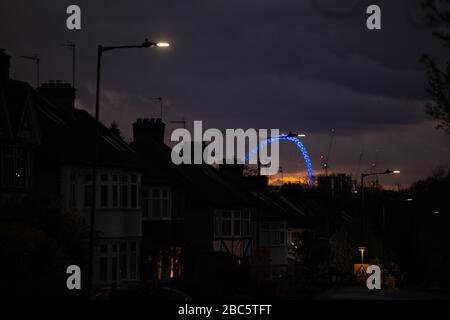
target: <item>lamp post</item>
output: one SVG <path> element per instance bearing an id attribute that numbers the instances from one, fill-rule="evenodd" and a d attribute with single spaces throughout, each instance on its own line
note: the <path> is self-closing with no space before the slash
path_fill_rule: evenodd
<path id="1" fill-rule="evenodd" d="M 379 175 L 398 174 L 401 172 L 398 170 L 393 170 L 387 169 L 383 172 L 365 173 L 361 173 L 361 206 L 360 210 L 361 214 L 361 237 L 360 242 L 361 240 L 361 246 L 358 248 L 364 248 L 364 251 L 366 251 L 366 247 L 363 245 L 364 239 L 364 229 L 365 219 L 364 192 L 364 178 L 370 176 Z M 363 253 L 361 256 L 362 260 L 363 258 Z"/>
<path id="2" fill-rule="evenodd" d="M 256 246 L 259 250 L 260 246 L 260 235 L 261 213 L 261 173 L 260 152 L 260 145 L 258 142 L 257 155 L 257 206 L 256 227 Z M 306 135 L 307 134 L 299 133 L 295 133 L 291 131 L 290 131 L 284 136 L 291 137 L 305 137 Z"/>
<path id="3" fill-rule="evenodd" d="M 92 198 L 91 205 L 90 228 L 90 240 L 88 268 L 88 284 L 87 293 L 89 298 L 92 293 L 93 282 L 94 252 L 95 223 L 96 205 L 97 172 L 98 162 L 99 123 L 100 123 L 99 117 L 100 105 L 100 86 L 101 64 L 101 60 L 103 52 L 118 49 L 144 48 L 163 47 L 168 47 L 170 43 L 164 42 L 152 42 L 147 39 L 145 39 L 143 43 L 136 45 L 114 46 L 106 46 L 98 45 L 97 55 L 96 92 L 95 117 L 95 127 L 94 150 L 92 169 Z"/>

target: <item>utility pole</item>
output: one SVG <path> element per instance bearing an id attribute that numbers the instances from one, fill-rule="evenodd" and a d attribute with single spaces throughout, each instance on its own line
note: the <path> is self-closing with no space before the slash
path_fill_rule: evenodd
<path id="1" fill-rule="evenodd" d="M 329 160 L 333 143 L 334 139 L 335 131 L 334 127 L 332 130 L 331 128 L 331 135 L 327 152 L 326 157 L 322 156 L 323 164 L 322 162 L 322 167 L 325 171 L 325 175 L 327 176 L 328 174 Z"/>

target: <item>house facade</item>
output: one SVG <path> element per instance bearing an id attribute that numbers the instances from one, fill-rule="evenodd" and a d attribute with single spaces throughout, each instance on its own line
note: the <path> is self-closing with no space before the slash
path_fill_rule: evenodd
<path id="1" fill-rule="evenodd" d="M 83 217 L 85 222 L 89 225 L 92 199 L 92 166 L 95 126 L 95 120 L 87 111 L 74 108 L 75 90 L 70 84 L 58 82 L 46 83 L 36 89 L 26 83 L 9 78 L 10 57 L 0 49 L 0 193 L 2 197 L 14 194 L 49 196 L 63 203 L 68 212 Z M 98 177 L 97 175 L 94 265 L 94 286 L 110 286 L 113 282 L 124 283 L 136 283 L 140 281 L 140 271 L 142 231 L 141 194 L 141 172 L 139 158 L 132 148 L 119 137 L 100 124 Z"/>

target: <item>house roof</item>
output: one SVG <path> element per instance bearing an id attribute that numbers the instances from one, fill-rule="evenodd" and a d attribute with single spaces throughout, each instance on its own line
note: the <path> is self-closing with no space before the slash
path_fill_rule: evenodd
<path id="1" fill-rule="evenodd" d="M 31 107 L 36 116 L 39 129 L 40 143 L 39 153 L 48 160 L 48 164 L 78 164 L 91 165 L 94 153 L 95 119 L 86 110 L 74 109 L 69 113 L 66 109 L 56 106 L 28 84 L 28 83 L 10 79 L 3 91 L 5 99 L 8 120 L 14 135 L 17 135 L 27 104 L 27 99 L 31 99 Z M 130 146 L 100 123 L 99 155 L 98 162 L 99 166 L 105 166 L 131 168 L 138 168 L 142 166 L 138 156 Z"/>
<path id="2" fill-rule="evenodd" d="M 143 142 L 131 144 L 138 152 L 145 162 L 143 181 L 144 185 L 166 184 L 173 185 L 181 185 L 185 186 L 186 190 L 190 195 L 189 200 L 194 207 L 234 208 L 241 207 L 249 207 L 253 205 L 252 198 L 238 189 L 238 185 L 230 183 L 221 173 L 217 168 L 206 164 L 187 164 L 175 165 L 171 159 L 171 148 L 163 143 L 153 139 L 148 139 Z"/>

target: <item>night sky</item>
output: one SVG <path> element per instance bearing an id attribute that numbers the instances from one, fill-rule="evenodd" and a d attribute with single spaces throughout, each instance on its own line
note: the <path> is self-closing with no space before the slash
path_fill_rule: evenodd
<path id="1" fill-rule="evenodd" d="M 106 52 L 103 61 L 102 84 L 102 121 L 106 124 L 117 121 L 127 139 L 131 139 L 131 123 L 138 118 L 159 116 L 159 104 L 152 97 L 162 96 L 165 100 L 164 121 L 186 119 L 188 129 L 194 120 L 203 120 L 206 127 L 224 128 L 277 128 L 301 132 L 309 135 L 303 140 L 310 153 L 314 169 L 320 172 L 320 155 L 327 151 L 330 128 L 336 128 L 336 135 L 329 165 L 331 172 L 355 173 L 360 152 L 364 153 L 361 169 L 369 173 L 378 149 L 380 169 L 400 169 L 403 174 L 380 179 L 385 186 L 391 187 L 398 183 L 404 187 L 415 180 L 428 176 L 437 164 L 450 164 L 449 136 L 434 129 L 435 123 L 424 113 L 426 74 L 418 60 L 424 52 L 443 59 L 445 53 L 424 22 L 419 0 L 389 1 L 288 0 L 98 1 L 41 1 L 5 0 L 0 3 L 0 45 L 12 56 L 11 73 L 13 78 L 35 84 L 35 67 L 31 61 L 17 59 L 21 55 L 39 54 L 41 58 L 41 82 L 52 80 L 72 81 L 71 52 L 60 45 L 73 40 L 77 46 L 77 106 L 92 111 L 95 94 L 96 45 L 140 44 L 146 37 L 155 41 L 164 40 L 172 43 L 169 49 L 129 50 Z M 294 146 L 283 144 L 281 161 L 285 174 L 304 174 L 304 165 Z M 66 27 L 66 7 L 71 4 L 80 5 L 82 12 L 82 31 L 69 31 Z M 376 3 L 382 8 L 382 31 L 366 30 L 366 7 Z M 167 124 L 167 136 L 178 125 Z"/>

